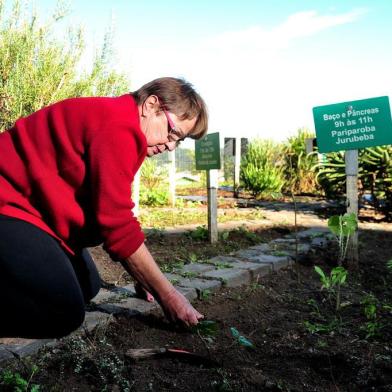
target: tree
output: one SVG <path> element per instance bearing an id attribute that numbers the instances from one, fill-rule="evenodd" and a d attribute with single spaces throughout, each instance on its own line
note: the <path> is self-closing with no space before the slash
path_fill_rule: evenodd
<path id="1" fill-rule="evenodd" d="M 111 32 L 106 34 L 101 50 L 97 52 L 91 70 L 78 73 L 78 67 L 85 45 L 81 28 L 68 27 L 67 35 L 64 39 L 54 38 L 54 31 L 59 22 L 66 17 L 67 12 L 60 2 L 52 16 L 46 22 L 40 22 L 35 12 L 29 12 L 23 11 L 19 0 L 13 0 L 11 12 L 5 12 L 4 0 L 0 0 L 0 132 L 12 126 L 16 120 L 54 102 L 70 97 L 104 95 L 117 95 L 128 91 L 128 82 L 125 76 L 110 69 L 108 61 L 111 55 Z M 31 1 L 27 0 L 26 4 L 31 5 Z"/>

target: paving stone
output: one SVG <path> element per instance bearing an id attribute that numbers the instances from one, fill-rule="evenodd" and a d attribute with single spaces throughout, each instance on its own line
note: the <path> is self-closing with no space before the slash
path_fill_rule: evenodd
<path id="1" fill-rule="evenodd" d="M 241 260 L 233 257 L 223 256 L 218 256 L 208 260 L 214 264 L 225 263 L 229 264 L 233 267 L 230 268 L 243 269 L 250 271 L 252 279 L 260 276 L 264 276 L 271 272 L 271 267 L 268 265 L 260 263 L 255 263 Z"/>
<path id="2" fill-rule="evenodd" d="M 135 286 L 134 283 L 132 283 L 125 286 L 119 287 L 114 288 L 112 291 L 116 293 L 122 294 L 130 296 L 135 296 L 136 294 Z"/>
<path id="3" fill-rule="evenodd" d="M 111 300 L 114 300 L 117 296 L 118 298 L 118 293 L 105 289 L 101 288 L 97 295 L 90 301 L 95 304 L 99 304 L 107 302 Z"/>
<path id="4" fill-rule="evenodd" d="M 55 341 L 54 339 L 20 339 L 20 342 L 18 344 L 0 345 L 0 361 L 5 361 L 16 357 L 23 357 L 31 355 L 37 353 L 40 348 Z M 14 353 L 15 355 L 11 354 Z"/>
<path id="5" fill-rule="evenodd" d="M 247 258 L 254 257 L 259 255 L 264 252 L 257 249 L 253 249 L 249 248 L 247 249 L 246 249 L 235 252 L 235 255 L 242 258 Z"/>
<path id="6" fill-rule="evenodd" d="M 329 229 L 327 228 L 322 227 L 318 227 L 316 228 L 312 228 L 302 231 L 298 232 L 298 236 L 299 238 L 310 237 L 315 237 L 320 236 L 324 234 L 329 232 Z"/>
<path id="7" fill-rule="evenodd" d="M 86 312 L 85 319 L 83 325 L 81 329 L 91 332 L 96 326 L 105 324 L 113 317 L 109 314 L 105 313 L 96 311 L 91 311 L 93 312 Z"/>
<path id="8" fill-rule="evenodd" d="M 159 307 L 159 304 L 155 301 L 151 303 L 141 299 L 137 298 L 129 298 L 117 303 L 110 303 L 98 305 L 97 308 L 102 311 L 108 313 L 113 314 L 126 313 L 130 315 L 134 315 L 148 313 L 155 309 Z"/>
<path id="9" fill-rule="evenodd" d="M 197 290 L 193 288 L 180 287 L 176 287 L 176 289 L 184 295 L 190 302 L 198 298 Z"/>
<path id="10" fill-rule="evenodd" d="M 266 252 L 272 249 L 269 243 L 261 243 L 263 244 L 256 245 L 249 248 L 247 249 L 255 250 L 261 252 Z"/>
<path id="11" fill-rule="evenodd" d="M 181 270 L 175 271 L 179 273 L 179 274 L 184 273 L 193 273 L 198 274 L 209 271 L 214 269 L 214 266 L 211 265 L 206 263 L 192 263 L 185 265 Z"/>
<path id="12" fill-rule="evenodd" d="M 207 272 L 202 275 L 203 277 L 215 279 L 220 279 L 225 286 L 230 287 L 234 287 L 249 283 L 251 279 L 251 274 L 248 270 L 232 268 L 222 269 Z"/>
<path id="13" fill-rule="evenodd" d="M 272 241 L 271 242 L 271 243 L 288 244 L 295 244 L 296 241 L 295 238 L 279 238 L 277 239 L 276 239 Z"/>
<path id="14" fill-rule="evenodd" d="M 286 256 L 276 256 L 263 254 L 263 255 L 256 256 L 248 258 L 247 259 L 253 262 L 257 263 L 270 264 L 272 268 L 273 271 L 276 271 L 291 264 L 290 258 Z"/>
<path id="15" fill-rule="evenodd" d="M 219 289 L 220 288 L 222 284 L 220 280 L 206 279 L 196 278 L 192 278 L 194 279 L 182 279 L 177 285 L 180 287 L 186 288 L 193 289 L 199 292 L 201 291 L 208 290 L 214 291 Z M 206 271 L 206 273 L 208 272 L 212 272 L 210 271 Z"/>
<path id="16" fill-rule="evenodd" d="M 3 347 L 3 345 L 0 345 L 0 363 L 5 361 L 10 360 L 14 357 L 11 352 L 9 352 L 7 348 Z"/>
<path id="17" fill-rule="evenodd" d="M 328 240 L 324 237 L 316 237 L 311 240 L 311 246 L 314 247 L 322 247 L 327 245 Z"/>

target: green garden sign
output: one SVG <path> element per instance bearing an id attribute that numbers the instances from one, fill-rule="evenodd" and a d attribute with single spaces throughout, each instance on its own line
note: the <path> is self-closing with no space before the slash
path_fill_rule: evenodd
<path id="1" fill-rule="evenodd" d="M 388 96 L 374 98 L 340 103 L 324 106 L 314 107 L 313 111 L 317 140 L 317 144 L 319 152 L 323 153 L 335 151 L 352 150 L 374 146 L 392 144 L 392 126 L 391 113 Z"/>
<path id="2" fill-rule="evenodd" d="M 207 135 L 201 140 L 195 142 L 196 170 L 207 170 L 220 169 L 221 165 L 220 154 L 219 133 L 213 133 Z"/>

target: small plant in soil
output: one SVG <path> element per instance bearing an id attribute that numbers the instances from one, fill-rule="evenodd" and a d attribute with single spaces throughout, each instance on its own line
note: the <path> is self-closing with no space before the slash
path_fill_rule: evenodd
<path id="1" fill-rule="evenodd" d="M 383 325 L 380 320 L 379 312 L 380 304 L 377 298 L 372 294 L 367 294 L 361 302 L 361 304 L 363 307 L 363 312 L 367 320 L 364 326 L 360 329 L 366 333 L 365 339 L 374 338 L 379 336 Z"/>
<path id="2" fill-rule="evenodd" d="M 210 299 L 211 298 L 211 294 L 212 294 L 211 290 L 207 289 L 203 290 L 202 289 L 199 293 L 199 299 L 202 301 L 206 301 Z"/>
<path id="3" fill-rule="evenodd" d="M 323 270 L 319 266 L 315 266 L 314 269 L 319 274 L 322 285 L 321 289 L 326 289 L 328 293 L 330 300 L 331 296 L 336 297 L 336 311 L 339 311 L 341 306 L 340 297 L 340 290 L 341 286 L 345 284 L 347 277 L 347 270 L 343 267 L 336 267 L 332 269 L 329 276 L 325 274 Z"/>
<path id="4" fill-rule="evenodd" d="M 208 230 L 205 225 L 201 226 L 198 226 L 195 230 L 191 231 L 188 232 L 189 237 L 193 239 L 194 240 L 203 241 L 208 239 Z"/>
<path id="5" fill-rule="evenodd" d="M 323 288 L 327 289 L 329 293 L 334 295 L 336 299 L 336 311 L 339 311 L 341 307 L 341 286 L 346 282 L 347 276 L 347 272 L 342 265 L 346 257 L 348 246 L 351 236 L 355 233 L 357 226 L 357 219 L 354 213 L 339 215 L 335 215 L 329 218 L 328 222 L 328 226 L 333 235 L 334 234 L 339 246 L 338 266 L 331 270 L 330 276 L 327 276 L 321 268 L 315 265 L 315 270 L 320 276 L 321 283 Z"/>
<path id="6" fill-rule="evenodd" d="M 249 348 L 254 348 L 254 347 L 253 343 L 248 340 L 247 338 L 240 334 L 238 330 L 236 328 L 232 327 L 230 327 L 230 331 L 233 338 L 234 338 L 236 342 L 242 346 Z"/>
<path id="7" fill-rule="evenodd" d="M 40 385 L 31 383 L 34 377 L 38 370 L 37 366 L 33 365 L 29 371 L 29 374 L 24 378 L 19 372 L 14 372 L 10 370 L 4 370 L 0 375 L 0 387 L 1 391 L 25 392 L 40 392 Z"/>

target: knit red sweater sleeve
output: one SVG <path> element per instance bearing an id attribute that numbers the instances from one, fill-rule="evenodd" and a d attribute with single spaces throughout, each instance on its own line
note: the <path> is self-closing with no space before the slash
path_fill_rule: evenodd
<path id="1" fill-rule="evenodd" d="M 131 199 L 131 183 L 145 156 L 140 154 L 142 141 L 135 130 L 130 129 L 130 127 L 114 121 L 105 125 L 91 136 L 88 143 L 87 156 L 87 163 L 89 167 L 90 179 L 93 203 L 99 229 L 104 240 L 104 248 L 114 260 L 123 260 L 135 252 L 144 241 L 144 235 L 137 220 L 133 215 L 132 210 L 134 204 Z"/>

